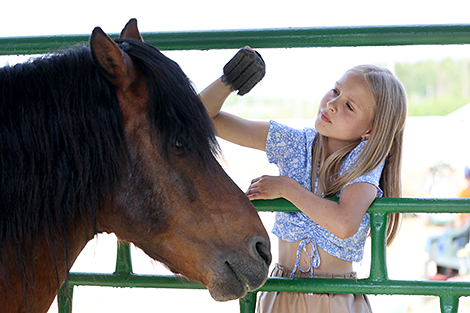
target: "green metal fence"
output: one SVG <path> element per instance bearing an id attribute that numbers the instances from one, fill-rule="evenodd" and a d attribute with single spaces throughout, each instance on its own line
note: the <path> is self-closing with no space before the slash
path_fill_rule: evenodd
<path id="1" fill-rule="evenodd" d="M 441 312 L 450 313 L 456 313 L 458 309 L 459 297 L 464 296 L 470 296 L 470 282 L 434 281 L 416 281 L 394 280 L 389 279 L 387 273 L 386 250 L 386 241 L 385 237 L 388 214 L 395 212 L 406 213 L 439 213 L 443 212 L 458 213 L 468 213 L 470 209 L 470 200 L 464 199 L 433 199 L 383 198 L 375 200 L 368 211 L 371 217 L 371 265 L 370 274 L 367 279 L 350 280 L 346 279 L 317 279 L 313 280 L 306 278 L 270 278 L 258 291 L 312 292 L 323 293 L 337 293 L 403 295 L 412 295 L 435 296 L 440 298 Z M 144 275 L 137 275 L 132 273 L 132 269 L 129 244 L 121 244 L 118 249 L 115 274 L 87 273 L 71 273 L 69 288 L 73 296 L 73 286 L 95 286 L 151 288 L 204 289 L 205 287 L 197 283 L 172 276 Z M 253 202 L 258 211 L 279 211 L 288 212 L 297 210 L 292 204 L 285 200 L 257 200 Z M 256 292 L 252 292 L 240 301 L 240 313 L 251 313 L 255 311 L 256 299 Z M 61 313 L 71 312 L 69 300 L 63 289 L 59 296 L 59 307 Z"/>
<path id="2" fill-rule="evenodd" d="M 414 45 L 470 44 L 470 25 L 435 25 L 336 27 L 211 31 L 146 33 L 142 34 L 146 42 L 156 46 L 162 50 L 179 50 L 222 49 L 237 48 L 248 45 L 254 48 L 373 46 Z M 454 313 L 458 311 L 459 297 L 470 296 L 470 283 L 466 282 L 409 281 L 389 279 L 387 274 L 385 234 L 387 215 L 393 212 L 410 213 L 414 212 L 427 213 L 470 213 L 470 200 L 460 199 L 376 199 L 368 211 L 371 216 L 372 249 L 370 274 L 368 278 L 356 280 L 334 279 L 280 278 L 270 278 L 259 291 L 309 292 L 334 293 L 413 295 L 435 296 L 440 298 L 441 312 Z M 70 273 L 69 295 L 73 296 L 74 286 L 102 286 L 148 288 L 204 289 L 202 285 L 171 276 L 139 275 L 133 274 L 129 245 L 123 243 L 118 247 L 116 269 L 113 274 L 91 273 Z M 89 35 L 56 36 L 0 38 L 0 55 L 38 54 L 62 49 L 75 44 L 88 42 Z M 285 200 L 253 201 L 258 211 L 295 211 L 298 210 Z M 240 300 L 240 312 L 254 312 L 256 303 L 256 291 Z M 59 295 L 59 308 L 61 313 L 71 312 L 71 302 L 63 288 Z"/>

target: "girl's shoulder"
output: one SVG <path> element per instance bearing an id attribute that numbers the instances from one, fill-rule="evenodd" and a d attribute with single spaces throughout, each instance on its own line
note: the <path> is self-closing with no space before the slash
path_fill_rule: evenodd
<path id="1" fill-rule="evenodd" d="M 385 162 L 386 161 L 382 161 L 378 166 L 369 172 L 362 175 L 358 177 L 344 185 L 342 189 L 351 184 L 361 182 L 366 182 L 376 186 L 378 190 L 377 197 L 383 197 L 383 192 L 379 186 L 380 179 Z M 354 168 L 357 168 L 358 164 L 356 162 L 365 148 L 368 141 L 362 141 L 352 150 L 343 162 L 340 169 L 340 175 L 342 175 Z"/>
<path id="2" fill-rule="evenodd" d="M 363 140 L 365 141 L 361 141 L 356 147 L 354 147 L 348 155 L 346 161 L 349 162 L 355 162 L 358 158 L 364 149 L 367 143 L 367 141 Z"/>

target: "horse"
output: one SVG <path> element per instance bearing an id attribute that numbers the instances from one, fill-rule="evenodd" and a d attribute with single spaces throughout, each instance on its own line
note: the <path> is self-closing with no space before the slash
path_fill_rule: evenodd
<path id="1" fill-rule="evenodd" d="M 113 233 L 121 240 L 133 243 L 152 258 L 163 263 L 173 272 L 205 285 L 216 301 L 236 300 L 265 283 L 271 259 L 269 237 L 254 207 L 245 195 L 227 175 L 217 161 L 220 151 L 215 136 L 213 125 L 191 82 L 176 63 L 165 56 L 156 48 L 143 42 L 135 19 L 130 19 L 117 39 L 113 40 L 97 26 L 91 34 L 89 47 L 74 47 L 12 66 L 0 67 L 0 308 L 2 312 L 47 312 L 61 286 L 67 283 L 70 268 L 86 243 L 99 233 Z"/>

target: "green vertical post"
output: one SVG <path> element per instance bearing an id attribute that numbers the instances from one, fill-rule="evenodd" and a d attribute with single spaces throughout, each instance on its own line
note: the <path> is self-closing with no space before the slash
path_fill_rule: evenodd
<path id="1" fill-rule="evenodd" d="M 115 273 L 115 274 L 120 275 L 131 274 L 133 270 L 132 265 L 131 253 L 130 248 L 130 243 L 125 242 L 121 241 L 118 241 L 117 254 Z"/>
<path id="2" fill-rule="evenodd" d="M 69 284 L 68 291 L 67 293 L 66 283 L 64 283 L 60 290 L 57 298 L 58 304 L 58 309 L 59 313 L 71 313 L 72 311 L 72 305 L 74 286 Z"/>
<path id="3" fill-rule="evenodd" d="M 370 279 L 376 282 L 380 282 L 388 279 L 388 276 L 386 262 L 386 240 L 387 218 L 388 215 L 384 213 L 377 213 L 375 212 L 370 214 L 371 219 L 370 223 L 371 227 L 371 250 L 371 260 Z"/>
<path id="4" fill-rule="evenodd" d="M 456 313 L 458 312 L 459 298 L 460 297 L 454 296 L 441 296 L 440 299 L 440 303 L 441 313 Z"/>
<path id="5" fill-rule="evenodd" d="M 240 313 L 254 313 L 256 308 L 256 301 L 257 293 L 255 292 L 248 292 L 246 296 L 243 298 L 239 299 Z"/>

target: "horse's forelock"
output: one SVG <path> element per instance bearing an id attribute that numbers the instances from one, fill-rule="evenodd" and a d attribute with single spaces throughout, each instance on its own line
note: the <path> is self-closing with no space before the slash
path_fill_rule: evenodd
<path id="1" fill-rule="evenodd" d="M 163 155 L 169 159 L 177 150 L 190 155 L 195 154 L 207 164 L 210 164 L 213 159 L 213 155 L 218 155 L 220 151 L 215 135 L 213 124 L 208 115 L 191 82 L 181 69 L 177 63 L 163 55 L 159 50 L 147 44 L 132 40 L 117 40 L 123 50 L 130 55 L 134 62 L 136 62 L 146 77 L 149 96 L 149 114 L 152 126 L 157 130 Z"/>

